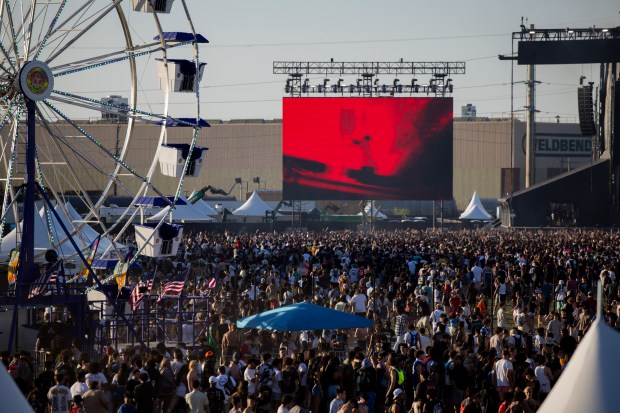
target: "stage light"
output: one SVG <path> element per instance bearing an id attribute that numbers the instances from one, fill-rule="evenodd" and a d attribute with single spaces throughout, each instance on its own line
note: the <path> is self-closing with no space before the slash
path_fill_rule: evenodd
<path id="1" fill-rule="evenodd" d="M 338 92 L 342 93 L 343 91 L 343 85 L 344 79 L 339 79 L 337 83 Z"/>
<path id="2" fill-rule="evenodd" d="M 285 89 L 286 94 L 291 93 L 291 80 L 289 79 L 287 79 Z"/>
<path id="3" fill-rule="evenodd" d="M 306 78 L 302 86 L 302 93 L 308 93 L 310 91 L 309 80 L 310 79 Z"/>
<path id="4" fill-rule="evenodd" d="M 350 93 L 354 93 L 355 89 L 355 85 L 351 84 L 352 85 L 348 85 L 349 94 Z"/>
<path id="5" fill-rule="evenodd" d="M 602 29 L 602 33 L 608 33 L 609 30 L 607 28 L 603 28 L 605 29 Z"/>
<path id="6" fill-rule="evenodd" d="M 384 83 L 381 87 L 381 92 L 383 93 L 387 93 L 388 91 L 388 86 L 385 84 Z"/>

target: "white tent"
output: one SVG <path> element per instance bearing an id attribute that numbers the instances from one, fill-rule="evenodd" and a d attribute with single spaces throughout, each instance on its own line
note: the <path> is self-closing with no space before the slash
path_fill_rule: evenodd
<path id="1" fill-rule="evenodd" d="M 97 250 L 97 257 L 107 251 L 106 256 L 112 257 L 116 256 L 115 251 L 111 246 L 113 242 L 107 237 L 100 237 L 99 244 Z M 94 228 L 87 224 L 83 224 L 79 230 L 89 245 L 100 235 Z M 78 227 L 83 219 L 80 215 L 74 208 L 71 203 L 67 203 L 65 207 L 70 218 L 76 227 Z M 115 245 L 118 250 L 126 250 L 126 246 L 117 242 Z M 56 210 L 62 218 L 65 215 L 57 205 Z"/>
<path id="2" fill-rule="evenodd" d="M 375 219 L 386 219 L 389 218 L 375 207 L 370 205 L 372 204 L 371 203 L 367 203 L 364 209 L 364 211 L 367 216 L 371 216 Z M 356 215 L 361 216 L 363 216 L 362 212 L 361 212 Z"/>
<path id="3" fill-rule="evenodd" d="M 146 220 L 159 221 L 165 217 L 166 221 L 179 222 L 185 223 L 186 222 L 208 222 L 214 220 L 200 211 L 194 205 L 190 204 L 188 200 L 182 195 L 178 198 L 185 202 L 185 205 L 176 205 L 169 217 L 170 206 L 165 207 L 161 211 Z"/>
<path id="4" fill-rule="evenodd" d="M 273 211 L 273 209 L 266 204 L 260 197 L 256 191 L 254 191 L 248 200 L 231 214 L 241 216 L 246 216 L 265 217 L 266 211 Z"/>
<path id="5" fill-rule="evenodd" d="M 597 317 L 577 348 L 554 387 L 537 413 L 580 413 L 585 412 L 608 413 L 620 411 L 620 393 L 617 388 L 620 378 L 620 356 L 618 352 L 620 345 L 620 333 L 603 323 L 600 308 Z M 602 288 L 599 283 L 599 293 L 598 300 L 600 304 L 602 299 L 600 292 Z"/>
<path id="6" fill-rule="evenodd" d="M 11 377 L 2 363 L 0 363 L 0 380 L 3 384 L 0 388 L 0 398 L 2 401 L 2 411 L 11 412 L 30 413 L 28 412 L 34 413 L 34 411 L 21 392 L 15 382 Z"/>
<path id="7" fill-rule="evenodd" d="M 76 252 L 70 243 L 61 227 L 53 214 L 49 214 L 51 219 L 48 224 L 48 217 L 43 207 L 35 214 L 34 225 L 34 238 L 35 257 L 42 262 L 45 251 L 52 248 L 56 249 L 60 257 L 73 256 Z M 0 256 L 6 257 L 12 249 L 17 247 L 17 238 L 18 240 L 17 227 L 3 238 L 0 250 Z M 88 245 L 81 239 L 75 236 L 74 240 L 80 249 L 84 248 Z M 23 225 L 20 221 L 19 226 L 20 240 Z M 67 230 L 72 231 L 70 226 Z M 54 244 L 52 245 L 52 240 L 53 238 Z"/>
<path id="8" fill-rule="evenodd" d="M 219 213 L 205 202 L 202 200 L 198 200 L 193 206 L 200 212 L 204 215 L 209 216 L 215 216 L 219 215 Z"/>
<path id="9" fill-rule="evenodd" d="M 465 210 L 459 217 L 459 219 L 474 220 L 488 220 L 492 219 L 492 216 L 486 212 L 478 196 L 476 190 L 472 196 L 471 200 L 468 206 Z"/>
<path id="10" fill-rule="evenodd" d="M 56 249 L 60 257 L 71 257 L 74 261 L 79 260 L 76 251 L 71 244 L 57 218 L 53 213 L 49 213 L 49 219 L 43 206 L 35 216 L 34 225 L 34 231 L 35 239 L 34 244 L 36 261 L 42 261 L 44 253 L 49 249 Z M 72 221 L 77 221 L 82 219 L 69 203 L 66 205 L 67 215 L 58 204 L 53 208 L 59 215 L 62 222 L 71 234 L 74 241 L 80 250 L 84 251 L 96 238 L 99 235 L 97 231 L 88 225 L 84 225 L 77 231 L 78 224 L 73 224 Z M 14 229 L 3 238 L 0 250 L 0 257 L 7 257 L 10 251 L 17 246 L 17 229 Z M 101 237 L 98 252 L 100 254 L 110 246 L 112 242 L 107 238 Z M 19 229 L 21 234 L 23 222 L 20 222 Z M 117 247 L 122 249 L 125 246 L 117 243 Z"/>

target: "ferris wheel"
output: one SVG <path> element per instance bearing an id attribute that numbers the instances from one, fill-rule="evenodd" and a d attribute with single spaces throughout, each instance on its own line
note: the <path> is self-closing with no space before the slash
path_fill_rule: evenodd
<path id="1" fill-rule="evenodd" d="M 199 128 L 209 126 L 200 116 L 199 87 L 205 64 L 200 61 L 199 45 L 208 41 L 196 32 L 185 0 L 1 0 L 0 5 L 0 175 L 2 224 L 15 223 L 15 229 L 0 239 L 0 259 L 5 260 L 9 251 L 17 249 L 27 241 L 31 261 L 42 262 L 48 245 L 62 258 L 73 258 L 93 241 L 93 227 L 109 242 L 99 252 L 119 256 L 118 241 L 135 230 L 132 225 L 141 202 L 169 205 L 177 203 L 185 180 L 199 175 L 207 148 L 196 146 Z M 173 250 L 161 251 L 152 248 L 166 217 L 140 232 L 139 254 L 155 256 L 171 255 Z M 114 223 L 104 222 L 99 211 L 111 194 L 132 199 L 129 207 L 121 208 Z M 87 210 L 85 214 L 77 215 L 68 199 L 69 194 Z M 174 189 L 165 194 L 162 186 Z"/>

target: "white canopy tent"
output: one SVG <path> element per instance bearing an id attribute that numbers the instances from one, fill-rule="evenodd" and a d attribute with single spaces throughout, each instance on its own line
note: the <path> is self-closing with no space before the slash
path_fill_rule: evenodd
<path id="1" fill-rule="evenodd" d="M 166 221 L 171 222 L 178 222 L 182 223 L 191 222 L 208 222 L 213 221 L 213 219 L 196 208 L 195 205 L 190 204 L 188 200 L 185 196 L 182 195 L 178 198 L 186 203 L 183 205 L 176 205 L 174 210 L 170 213 L 171 206 L 164 207 L 161 211 L 146 220 L 155 221 L 159 221 L 166 217 Z"/>
<path id="2" fill-rule="evenodd" d="M 103 253 L 107 251 L 106 256 L 109 257 L 115 257 L 116 255 L 115 249 L 112 248 L 112 241 L 107 237 L 101 237 L 99 243 L 97 250 L 97 256 L 100 257 Z M 94 228 L 87 224 L 83 224 L 80 230 L 88 244 L 89 245 L 100 235 Z M 74 208 L 70 202 L 65 205 L 69 217 L 76 227 L 84 220 Z M 124 252 L 127 248 L 124 244 L 116 242 L 116 249 L 121 250 Z M 57 205 L 56 209 L 62 219 L 64 214 Z"/>
<path id="3" fill-rule="evenodd" d="M 54 213 L 47 214 L 45 208 L 41 207 L 38 214 L 35 214 L 34 227 L 35 240 L 34 243 L 36 261 L 43 261 L 45 252 L 49 249 L 55 249 L 61 258 L 70 258 L 71 261 L 79 261 L 76 251 L 71 244 Z M 72 222 L 83 220 L 80 216 L 70 204 L 66 204 L 67 215 L 58 204 L 53 208 L 59 215 L 62 222 L 70 233 L 78 248 L 83 251 L 99 236 L 98 232 L 90 226 L 85 224 L 78 228 L 79 223 L 73 224 Z M 0 253 L 0 257 L 7 257 L 11 250 L 17 248 L 18 234 L 17 227 L 3 238 Z M 98 252 L 100 254 L 111 246 L 111 241 L 105 237 L 101 237 Z M 19 223 L 19 233 L 21 234 L 23 222 Z M 123 245 L 117 243 L 117 248 L 124 249 Z M 113 251 L 110 247 L 110 252 Z"/>
<path id="4" fill-rule="evenodd" d="M 468 206 L 465 210 L 459 217 L 459 219 L 466 220 L 488 220 L 492 219 L 492 216 L 486 212 L 478 196 L 476 190 L 472 196 L 472 197 Z"/>
<path id="5" fill-rule="evenodd" d="M 64 233 L 64 232 L 53 214 L 49 214 L 51 218 L 49 222 L 43 206 L 35 216 L 34 223 L 34 234 L 35 238 L 34 242 L 35 254 L 39 261 L 43 261 L 43 256 L 48 249 L 56 249 L 60 257 L 74 256 L 76 252 Z M 20 222 L 19 225 L 3 238 L 0 250 L 0 256 L 6 257 L 12 249 L 17 248 L 18 234 L 18 228 L 21 235 L 23 222 Z M 74 240 L 80 249 L 84 249 L 87 245 L 81 237 L 74 236 Z M 67 230 L 72 231 L 70 226 Z"/>
<path id="6" fill-rule="evenodd" d="M 236 210 L 232 212 L 233 215 L 242 216 L 265 217 L 266 212 L 270 212 L 274 210 L 262 200 L 256 191 L 254 191 L 248 200 Z"/>
<path id="7" fill-rule="evenodd" d="M 599 293 L 598 297 L 599 307 L 597 318 L 590 327 L 566 366 L 563 372 L 537 413 L 580 413 L 584 412 L 613 413 L 620 411 L 620 393 L 617 388 L 620 378 L 620 356 L 618 352 L 620 345 L 620 333 L 604 323 L 601 315 L 602 297 L 601 292 L 602 288 L 599 283 Z"/>
<path id="8" fill-rule="evenodd" d="M 209 216 L 215 216 L 219 215 L 219 213 L 205 202 L 202 200 L 198 200 L 193 206 L 200 212 L 204 215 Z"/>
<path id="9" fill-rule="evenodd" d="M 3 363 L 0 363 L 0 382 L 3 383 L 0 387 L 0 399 L 2 399 L 2 407 L 0 410 L 7 412 L 34 413 L 34 411 L 21 392 L 13 379 L 6 370 Z"/>

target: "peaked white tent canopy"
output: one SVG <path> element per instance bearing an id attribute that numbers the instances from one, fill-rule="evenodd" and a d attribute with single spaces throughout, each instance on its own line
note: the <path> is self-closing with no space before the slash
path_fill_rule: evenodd
<path id="1" fill-rule="evenodd" d="M 262 200 L 256 191 L 254 191 L 248 200 L 241 206 L 232 213 L 233 215 L 244 216 L 257 216 L 264 217 L 267 211 L 272 211 L 274 210 Z"/>
<path id="2" fill-rule="evenodd" d="M 101 237 L 99 243 L 97 250 L 97 256 L 100 256 L 107 251 L 106 256 L 114 257 L 116 255 L 116 251 L 112 247 L 112 241 L 107 237 Z M 85 224 L 80 227 L 80 231 L 89 246 L 100 234 L 92 227 L 87 224 Z M 83 219 L 80 215 L 74 208 L 70 202 L 65 205 L 69 217 L 76 227 L 78 226 Z M 118 242 L 114 244 L 118 250 L 126 250 L 126 246 Z M 65 215 L 57 205 L 56 209 L 62 219 Z"/>
<path id="3" fill-rule="evenodd" d="M 599 307 L 597 318 L 593 323 L 578 346 L 563 372 L 537 413 L 576 413 L 586 412 L 609 413 L 620 411 L 620 393 L 617 387 L 620 380 L 620 356 L 618 352 L 620 345 L 620 333 L 604 323 Z M 600 304 L 602 299 L 600 292 L 602 288 L 599 283 L 599 293 L 598 300 Z"/>
<path id="4" fill-rule="evenodd" d="M 465 210 L 459 217 L 459 219 L 474 220 L 488 220 L 492 219 L 492 216 L 486 212 L 478 196 L 476 190 L 472 196 L 472 197 L 468 206 Z"/>
<path id="5" fill-rule="evenodd" d="M 79 260 L 76 250 L 71 244 L 55 215 L 51 212 L 47 214 L 45 208 L 41 207 L 38 214 L 35 214 L 34 225 L 35 242 L 34 240 L 35 256 L 38 261 L 43 261 L 43 255 L 49 249 L 55 249 L 60 257 L 70 258 L 73 262 Z M 58 213 L 60 219 L 70 233 L 77 246 L 82 252 L 100 235 L 97 231 L 84 223 L 81 227 L 76 221 L 83 220 L 70 204 L 65 204 L 66 212 L 57 204 L 53 209 Z M 11 250 L 17 247 L 18 236 L 17 227 L 3 238 L 0 248 L 0 257 L 7 257 Z M 107 250 L 111 255 L 111 241 L 105 237 L 101 237 L 98 249 L 98 255 Z M 21 233 L 23 223 L 19 222 L 19 232 Z M 121 249 L 125 247 L 117 242 L 117 248 Z"/>
<path id="6" fill-rule="evenodd" d="M 11 412 L 30 413 L 34 413 L 34 411 L 21 392 L 13 379 L 6 370 L 3 363 L 0 363 L 0 380 L 3 384 L 0 388 L 0 397 L 2 400 L 2 411 Z"/>
<path id="7" fill-rule="evenodd" d="M 219 215 L 219 213 L 205 202 L 202 200 L 198 200 L 194 205 L 195 208 L 204 215 L 209 216 L 215 216 Z"/>
<path id="8" fill-rule="evenodd" d="M 186 203 L 183 205 L 176 205 L 175 209 L 170 213 L 171 206 L 164 207 L 160 212 L 147 219 L 153 221 L 158 221 L 166 217 L 166 221 L 179 222 L 185 223 L 186 222 L 205 222 L 214 221 L 208 215 L 204 214 L 193 205 L 189 203 L 188 199 L 182 195 L 179 198 Z M 171 216 L 168 216 L 169 212 Z"/>

